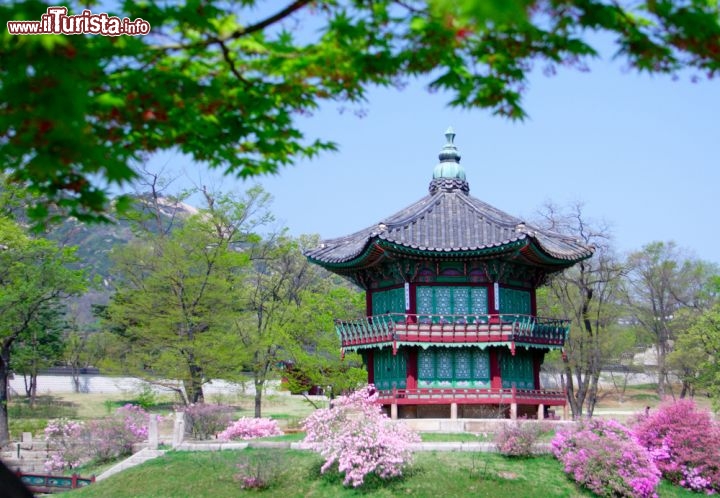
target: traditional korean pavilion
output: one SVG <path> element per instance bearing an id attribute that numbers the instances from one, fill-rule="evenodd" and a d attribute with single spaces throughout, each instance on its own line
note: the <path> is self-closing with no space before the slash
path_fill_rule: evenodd
<path id="1" fill-rule="evenodd" d="M 368 382 L 377 386 L 380 401 L 395 418 L 515 418 L 520 415 L 543 418 L 549 407 L 566 407 L 564 391 L 541 387 L 540 369 L 547 351 L 563 348 L 570 327 L 569 320 L 536 316 L 536 289 L 546 282 L 547 277 L 593 255 L 593 249 L 572 238 L 534 227 L 472 196 L 450 128 L 429 185 L 429 194 L 406 208 L 361 231 L 339 238 L 324 241 L 306 254 L 309 260 L 351 280 L 366 291 L 366 318 L 335 321 L 342 350 L 360 352 L 368 372 Z"/>

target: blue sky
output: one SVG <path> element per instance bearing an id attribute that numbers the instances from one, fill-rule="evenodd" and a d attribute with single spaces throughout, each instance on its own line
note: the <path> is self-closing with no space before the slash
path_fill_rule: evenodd
<path id="1" fill-rule="evenodd" d="M 673 241 L 699 258 L 720 263 L 720 239 L 716 205 L 720 183 L 718 152 L 720 145 L 720 80 L 691 82 L 688 74 L 676 81 L 666 76 L 640 75 L 623 67 L 623 63 L 606 57 L 590 63 L 590 73 L 562 69 L 552 78 L 537 70 L 530 78 L 524 106 L 530 117 L 525 122 L 510 122 L 479 109 L 470 111 L 448 108 L 449 94 L 427 92 L 419 80 L 402 89 L 372 89 L 365 106 L 340 112 L 338 105 L 329 105 L 300 123 L 308 137 L 337 141 L 340 150 L 284 169 L 277 175 L 246 182 L 221 178 L 179 155 L 157 156 L 150 164 L 167 164 L 186 173 L 193 181 L 228 189 L 244 189 L 259 181 L 275 198 L 273 212 L 294 234 L 317 233 L 326 238 L 344 235 L 375 223 L 425 195 L 448 125 L 453 125 L 472 195 L 514 215 L 531 220 L 542 205 L 549 201 L 562 205 L 582 201 L 588 218 L 608 222 L 613 232 L 615 246 L 620 253 L 636 250 L 653 240 Z M 366 116 L 358 118 L 353 110 L 361 110 Z"/>

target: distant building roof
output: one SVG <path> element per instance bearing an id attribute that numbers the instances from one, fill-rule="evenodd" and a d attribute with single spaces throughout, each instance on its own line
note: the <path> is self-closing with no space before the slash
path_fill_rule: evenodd
<path id="1" fill-rule="evenodd" d="M 454 132 L 449 128 L 446 134 L 447 142 L 439 156 L 440 162 L 434 169 L 427 196 L 374 225 L 347 236 L 322 241 L 316 248 L 307 252 L 307 257 L 323 266 L 365 266 L 385 251 L 437 257 L 448 256 L 498 255 L 510 252 L 541 266 L 562 268 L 593 255 L 593 250 L 573 238 L 538 228 L 528 224 L 469 195 L 469 188 L 454 142 Z"/>

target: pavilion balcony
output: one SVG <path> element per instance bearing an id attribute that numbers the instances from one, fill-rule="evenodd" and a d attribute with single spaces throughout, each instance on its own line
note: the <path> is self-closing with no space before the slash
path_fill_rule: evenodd
<path id="1" fill-rule="evenodd" d="M 532 344 L 547 347 L 562 347 L 569 331 L 570 321 L 565 319 L 545 318 L 519 314 L 449 315 L 407 314 L 389 313 L 348 321 L 335 320 L 336 330 L 341 340 L 341 346 L 346 349 L 359 349 L 373 345 L 417 343 L 426 344 L 430 343 L 449 344 L 501 343 Z"/>
<path id="2" fill-rule="evenodd" d="M 514 388 L 427 388 L 382 390 L 378 391 L 378 402 L 385 405 L 394 404 L 403 405 L 448 404 L 452 403 L 463 404 L 529 405 L 564 406 L 566 401 L 566 394 L 563 390 L 551 389 L 520 389 Z"/>

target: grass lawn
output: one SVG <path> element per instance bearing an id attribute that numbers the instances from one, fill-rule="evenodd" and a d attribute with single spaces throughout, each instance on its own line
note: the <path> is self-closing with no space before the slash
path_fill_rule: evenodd
<path id="1" fill-rule="evenodd" d="M 128 470 L 81 490 L 59 495 L 69 497 L 155 498 L 208 497 L 216 498 L 241 496 L 324 497 L 364 496 L 383 497 L 409 496 L 421 498 L 476 496 L 524 498 L 545 497 L 581 497 L 593 495 L 576 487 L 563 473 L 560 463 L 549 456 L 526 459 L 509 459 L 496 454 L 457 452 L 423 452 L 415 454 L 415 463 L 404 477 L 384 483 L 371 479 L 363 487 L 356 489 L 342 487 L 342 477 L 336 472 L 320 475 L 321 458 L 314 453 L 288 450 L 247 449 L 242 451 L 202 452 L 170 452 L 163 457 Z M 256 475 L 271 479 L 270 488 L 263 490 L 242 490 L 234 477 L 238 472 L 237 464 L 241 462 L 248 462 Z M 660 498 L 698 496 L 664 482 L 659 491 Z"/>

